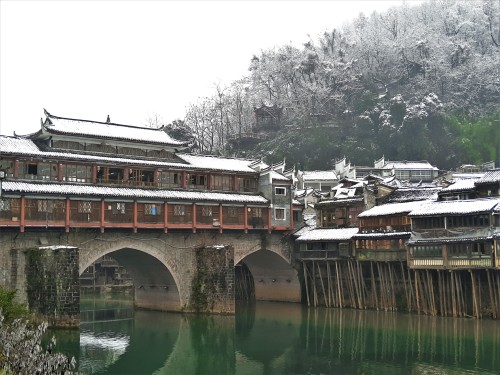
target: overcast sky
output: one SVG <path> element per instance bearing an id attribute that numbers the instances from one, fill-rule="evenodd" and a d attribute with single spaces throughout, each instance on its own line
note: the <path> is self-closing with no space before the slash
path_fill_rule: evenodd
<path id="1" fill-rule="evenodd" d="M 338 27 L 354 18 L 361 12 L 370 15 L 374 10 L 381 11 L 403 3 L 397 0 L 381 1 L 190 1 L 28 1 L 0 0 L 0 135 L 26 134 L 38 131 L 44 107 L 53 115 L 104 121 L 109 113 L 112 122 L 143 126 L 148 118 L 157 115 L 167 122 L 184 117 L 186 107 L 199 97 L 211 95 L 216 82 L 227 84 L 247 74 L 251 56 L 263 50 L 291 42 L 297 45 L 307 41 L 309 34 L 314 41 L 322 31 Z"/>

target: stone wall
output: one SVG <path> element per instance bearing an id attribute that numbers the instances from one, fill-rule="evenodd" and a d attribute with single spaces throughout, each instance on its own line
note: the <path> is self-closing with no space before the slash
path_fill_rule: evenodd
<path id="1" fill-rule="evenodd" d="M 233 314 L 235 311 L 235 293 L 234 280 L 235 276 L 234 263 L 234 251 L 232 247 L 220 245 L 211 247 L 200 247 L 195 250 L 195 264 L 193 265 L 194 273 L 192 283 L 192 290 L 190 300 L 189 309 L 197 312 L 224 313 Z"/>
<path id="2" fill-rule="evenodd" d="M 47 246 L 29 249 L 17 252 L 18 258 L 21 253 L 24 257 L 25 271 L 25 288 L 28 306 L 37 316 L 41 320 L 47 321 L 50 326 L 69 327 L 79 327 L 80 295 L 78 265 L 79 261 L 78 248 L 65 246 Z"/>

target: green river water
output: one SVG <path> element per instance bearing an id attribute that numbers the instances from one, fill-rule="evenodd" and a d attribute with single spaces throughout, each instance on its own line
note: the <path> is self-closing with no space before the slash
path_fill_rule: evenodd
<path id="1" fill-rule="evenodd" d="M 252 374 L 459 374 L 500 374 L 500 321 L 441 318 L 386 312 L 312 308 L 297 304 L 263 302 L 240 308 L 235 316 L 182 314 L 134 310 L 131 300 L 87 297 L 81 301 L 81 330 L 66 331 L 62 330 L 53 331 L 57 338 L 57 348 L 77 358 L 80 371 L 87 374 Z"/>

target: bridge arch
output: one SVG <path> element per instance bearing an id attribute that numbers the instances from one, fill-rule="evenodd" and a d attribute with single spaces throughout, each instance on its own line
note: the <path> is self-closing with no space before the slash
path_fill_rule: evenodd
<path id="1" fill-rule="evenodd" d="M 126 268 L 133 281 L 135 290 L 134 297 L 134 302 L 137 307 L 168 311 L 180 311 L 187 302 L 184 297 L 186 292 L 179 280 L 176 264 L 166 256 L 164 251 L 148 242 L 128 239 L 124 241 L 114 241 L 106 243 L 105 246 L 100 246 L 93 240 L 88 248 L 81 251 L 79 269 L 80 275 L 99 258 L 106 255 L 113 257 L 120 265 Z"/>
<path id="2" fill-rule="evenodd" d="M 297 270 L 293 268 L 289 260 L 282 253 L 264 249 L 260 249 L 252 252 L 239 260 L 235 265 L 244 264 L 248 268 L 253 278 L 255 290 L 255 299 L 260 300 L 290 302 L 301 302 L 301 288 Z"/>

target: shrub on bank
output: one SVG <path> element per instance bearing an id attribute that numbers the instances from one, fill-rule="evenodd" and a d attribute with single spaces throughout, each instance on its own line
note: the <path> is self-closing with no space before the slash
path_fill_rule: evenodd
<path id="1" fill-rule="evenodd" d="M 56 341 L 54 336 L 45 349 L 41 345 L 42 337 L 48 326 L 46 322 L 39 325 L 33 324 L 28 318 L 29 314 L 28 309 L 24 305 L 14 302 L 14 297 L 15 291 L 11 291 L 0 288 L 0 375 L 10 375 L 17 374 L 21 375 L 44 374 L 76 374 L 74 371 L 77 361 L 73 358 L 69 359 L 63 354 L 54 352 Z"/>

